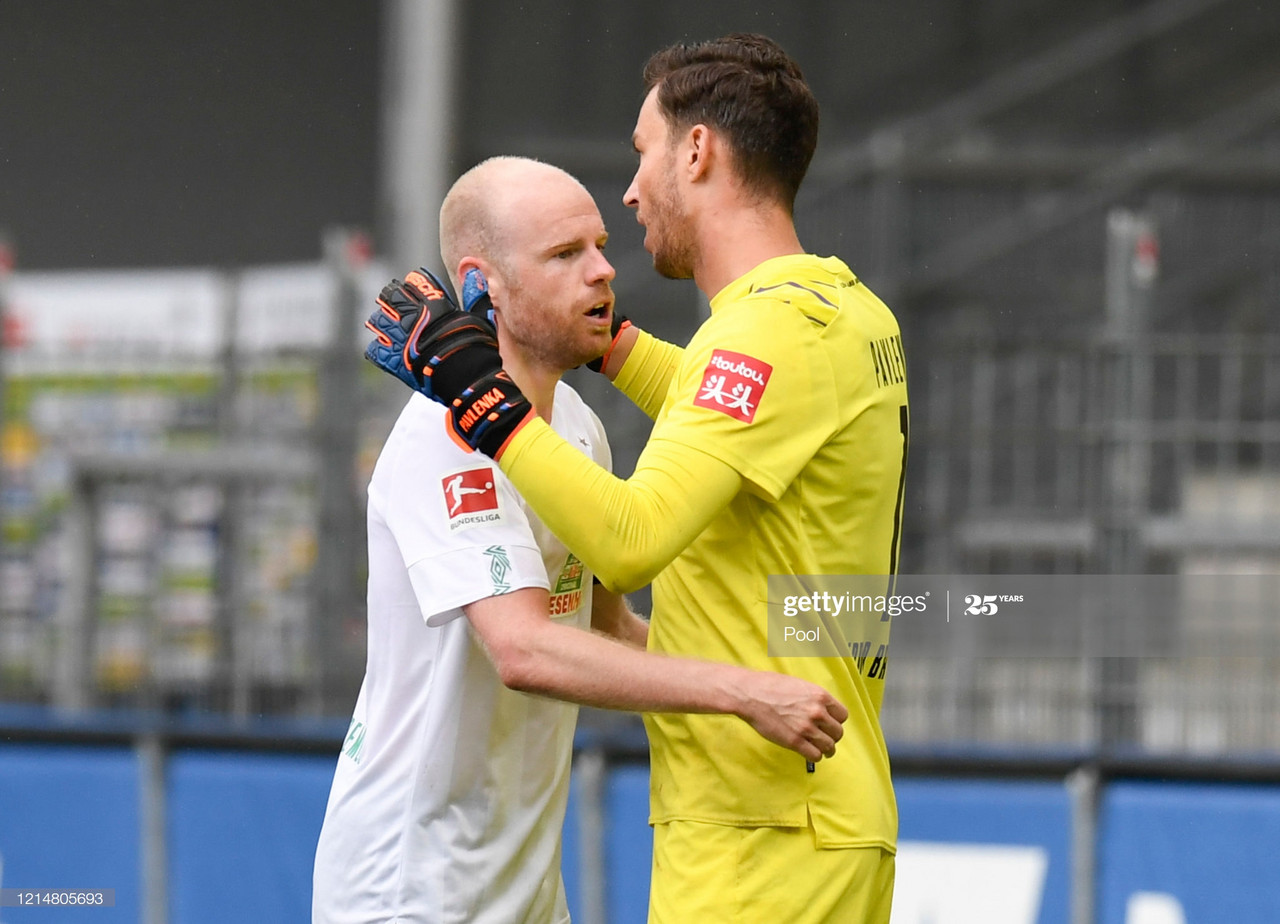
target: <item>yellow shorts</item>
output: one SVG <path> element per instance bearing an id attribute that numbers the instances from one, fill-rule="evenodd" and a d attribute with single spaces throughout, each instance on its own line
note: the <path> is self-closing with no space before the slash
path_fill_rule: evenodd
<path id="1" fill-rule="evenodd" d="M 743 827 L 686 821 L 656 824 L 648 924 L 686 924 L 693 921 L 774 924 L 888 924 L 894 883 L 894 854 L 879 847 L 817 848 L 813 828 Z"/>

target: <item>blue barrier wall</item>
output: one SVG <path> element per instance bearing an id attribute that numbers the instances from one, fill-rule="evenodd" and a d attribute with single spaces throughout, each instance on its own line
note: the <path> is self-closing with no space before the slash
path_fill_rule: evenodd
<path id="1" fill-rule="evenodd" d="M 648 824 L 648 768 L 622 764 L 613 768 L 606 778 L 604 793 L 604 865 L 606 873 L 605 907 L 610 924 L 646 924 L 652 850 L 652 832 Z M 576 786 L 571 786 L 563 838 L 562 869 L 571 914 L 575 920 L 581 920 L 581 843 L 579 835 L 579 796 Z"/>
<path id="2" fill-rule="evenodd" d="M 581 919 L 582 909 L 580 898 L 580 884 L 581 852 L 578 825 L 578 798 L 577 787 L 571 782 L 570 790 L 562 836 L 562 878 L 564 883 L 571 916 L 575 921 Z"/>
<path id="3" fill-rule="evenodd" d="M 7 923 L 78 920 L 136 922 L 140 917 L 140 845 L 138 761 L 130 749 L 52 745 L 0 745 L 0 860 L 3 864 L 1 885 L 5 888 L 38 889 L 114 889 L 114 907 L 87 909 L 13 907 L 0 908 L 0 921 Z"/>
<path id="4" fill-rule="evenodd" d="M 237 920 L 292 921 L 309 918 L 312 861 L 335 758 L 192 749 L 171 752 L 167 764 L 168 899 L 173 924 Z M 1280 786 L 1123 782 L 1105 785 L 1099 813 L 1097 924 L 1195 924 L 1224 921 L 1234 924 L 1275 924 L 1280 912 Z M 896 923 L 993 921 L 1021 924 L 1066 924 L 1070 919 L 1071 801 L 1064 785 L 1054 782 L 945 780 L 903 777 L 897 784 L 902 825 Z M 2 907 L 0 924 L 45 921 L 137 921 L 141 918 L 140 763 L 129 748 L 0 743 L 0 850 L 4 888 L 115 889 L 115 908 L 80 911 Z M 606 905 L 612 924 L 645 922 L 653 841 L 647 819 L 647 768 L 623 764 L 612 768 L 604 783 Z M 580 915 L 578 792 L 572 791 L 565 832 L 564 873 L 572 911 Z M 1024 902 L 989 915 L 979 904 L 993 882 L 1004 899 L 1022 890 Z"/>
<path id="5" fill-rule="evenodd" d="M 198 924 L 231 921 L 304 921 L 310 918 L 311 881 L 314 853 L 337 757 L 285 756 L 241 753 L 193 752 L 173 755 L 168 765 L 168 793 L 169 883 L 171 919 L 176 924 Z"/>
<path id="6" fill-rule="evenodd" d="M 1071 844 L 1071 800 L 1064 784 L 1047 782 L 901 779 L 895 782 L 900 818 L 900 841 L 951 846 L 936 854 L 936 860 L 954 869 L 960 888 L 976 891 L 983 875 L 1005 878 L 1023 870 L 1016 852 L 989 850 L 993 847 L 1032 848 L 1046 861 L 1042 878 L 1023 886 L 1035 895 L 1038 914 L 1026 924 L 1066 924 L 1070 920 Z M 983 900 L 977 894 L 954 891 L 936 898 L 936 906 Z M 903 846 L 901 863 L 910 861 L 908 846 Z M 1011 884 L 1007 881 L 993 885 L 1007 892 Z M 964 849 L 976 845 L 988 848 L 985 852 Z"/>
<path id="7" fill-rule="evenodd" d="M 624 766 L 615 769 L 607 780 L 605 794 L 605 812 L 606 820 L 605 847 L 607 878 L 606 906 L 611 924 L 646 924 L 653 844 L 652 830 L 648 825 L 648 767 Z"/>
<path id="8" fill-rule="evenodd" d="M 1135 895 L 1164 896 L 1148 900 L 1162 911 L 1158 920 L 1178 924 L 1179 913 L 1187 924 L 1224 921 L 1233 924 L 1274 924 L 1280 920 L 1280 786 L 1117 782 L 1105 789 L 1100 820 L 1098 899 L 1098 924 L 1126 924 L 1129 907 Z"/>

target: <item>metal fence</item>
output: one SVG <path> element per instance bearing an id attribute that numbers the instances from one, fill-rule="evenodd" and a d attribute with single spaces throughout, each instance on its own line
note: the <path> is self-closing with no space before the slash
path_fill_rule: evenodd
<path id="1" fill-rule="evenodd" d="M 109 324 L 77 337 L 20 330 L 61 305 L 29 305 L 15 312 L 3 370 L 3 490 L 0 511 L 0 702 L 46 703 L 72 710 L 109 707 L 232 715 L 339 714 L 350 709 L 363 667 L 363 531 L 361 479 L 389 425 L 374 372 L 361 373 L 357 331 L 371 278 L 381 279 L 355 234 L 336 230 L 327 236 L 328 263 L 244 273 L 121 274 L 75 289 L 75 277 L 36 281 L 34 298 L 68 288 L 74 301 L 103 300 L 102 311 L 117 311 L 118 340 Z M 206 335 L 153 343 L 137 317 L 171 303 L 182 306 L 182 321 Z"/>
<path id="2" fill-rule="evenodd" d="M 914 354 L 910 554 L 903 556 L 918 573 L 1247 575 L 1280 573 L 1280 339 L 1238 336 L 1120 335 L 1073 343 L 931 343 Z M 1140 748 L 1156 752 L 1220 754 L 1280 750 L 1280 696 L 1275 679 L 1280 663 L 1280 603 L 1265 598 L 1230 607 L 1213 598 L 1168 618 L 1200 620 L 1215 631 L 1249 639 L 1249 656 L 1203 656 L 1191 649 L 1145 658 L 1027 660 L 957 659 L 945 663 L 897 658 L 891 675 L 883 722 L 890 738 L 913 741 L 947 740 Z M 1230 577 L 1216 585 L 1230 593 Z"/>

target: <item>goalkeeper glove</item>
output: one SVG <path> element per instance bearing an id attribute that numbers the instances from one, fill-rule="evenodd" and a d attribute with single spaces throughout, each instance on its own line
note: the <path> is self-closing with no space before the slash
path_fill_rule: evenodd
<path id="1" fill-rule="evenodd" d="M 375 334 L 375 340 L 366 347 L 366 358 L 430 398 L 435 398 L 432 379 L 439 366 L 454 349 L 470 343 L 485 345 L 491 340 L 493 353 L 497 353 L 496 338 L 491 328 L 460 312 L 441 281 L 423 267 L 406 275 L 404 281 L 394 280 L 381 290 L 378 300 L 378 307 L 364 325 Z M 443 348 L 424 354 L 421 347 L 425 343 Z"/>
<path id="2" fill-rule="evenodd" d="M 496 458 L 511 435 L 534 413 L 531 404 L 502 368 L 487 284 L 479 270 L 468 271 L 463 287 L 465 311 L 458 309 L 439 280 L 423 268 L 385 286 L 379 297 L 378 306 L 365 325 L 376 335 L 364 354 L 375 365 L 449 409 L 448 419 L 453 434 L 462 444 Z"/>

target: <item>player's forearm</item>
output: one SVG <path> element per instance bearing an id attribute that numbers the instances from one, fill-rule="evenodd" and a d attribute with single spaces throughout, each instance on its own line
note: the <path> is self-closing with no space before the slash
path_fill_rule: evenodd
<path id="1" fill-rule="evenodd" d="M 751 672 L 737 666 L 650 654 L 605 637 L 548 621 L 535 631 L 523 633 L 504 654 L 498 668 L 504 684 L 513 689 L 599 708 L 644 712 L 724 713 L 743 716 L 749 707 L 745 683 Z"/>
<path id="2" fill-rule="evenodd" d="M 618 641 L 549 620 L 547 612 L 549 597 L 545 587 L 524 587 L 506 594 L 482 598 L 464 607 L 468 620 L 504 684 L 512 689 L 602 708 L 650 712 L 685 712 L 735 714 L 771 742 L 797 751 L 811 761 L 833 753 L 849 712 L 823 688 L 788 675 L 753 671 L 734 665 L 674 658 L 640 651 Z"/>
<path id="3" fill-rule="evenodd" d="M 646 650 L 648 634 L 648 623 L 643 619 L 630 611 L 626 611 L 604 625 L 597 626 L 593 622 L 593 627 L 610 637 L 630 646 L 642 650 Z"/>
<path id="4" fill-rule="evenodd" d="M 534 420 L 516 435 L 499 462 L 503 470 L 549 528 L 589 566 L 607 588 L 624 594 L 645 585 L 695 538 L 739 490 L 741 479 L 731 467 L 697 450 L 668 441 L 650 440 L 632 476 L 624 482 L 599 466 L 564 441 L 541 420 Z"/>
<path id="5" fill-rule="evenodd" d="M 683 352 L 682 348 L 659 339 L 643 331 L 633 328 L 636 332 L 627 346 L 627 352 L 620 355 L 622 344 L 606 369 L 608 375 L 615 363 L 619 363 L 616 373 L 610 376 L 615 386 L 652 419 L 656 417 L 669 390 L 670 383 L 680 363 Z"/>
<path id="6" fill-rule="evenodd" d="M 649 629 L 648 622 L 636 614 L 628 611 L 626 615 L 619 620 L 614 636 L 624 642 L 642 650 L 646 649 Z"/>
<path id="7" fill-rule="evenodd" d="M 632 610 L 623 596 L 610 591 L 597 582 L 593 588 L 591 620 L 592 628 L 624 643 L 643 650 L 647 646 L 648 623 Z"/>

